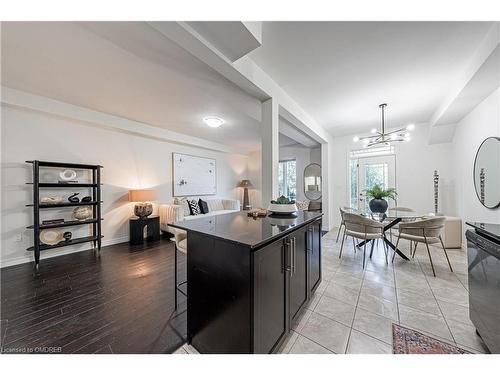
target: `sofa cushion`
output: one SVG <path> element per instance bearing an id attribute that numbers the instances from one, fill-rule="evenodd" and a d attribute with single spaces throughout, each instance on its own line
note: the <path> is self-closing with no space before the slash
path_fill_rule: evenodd
<path id="1" fill-rule="evenodd" d="M 175 198 L 174 200 L 174 204 L 182 206 L 184 216 L 188 216 L 192 214 L 191 213 L 187 199 L 187 198 L 183 197 L 185 198 Z"/>
<path id="2" fill-rule="evenodd" d="M 199 199 L 198 204 L 200 208 L 200 212 L 201 214 L 205 214 L 209 213 L 209 208 L 207 202 L 201 199 Z"/>
<path id="3" fill-rule="evenodd" d="M 192 200 L 187 200 L 188 204 L 190 209 L 191 215 L 198 215 L 200 214 L 200 210 L 197 199 L 196 201 L 195 199 Z"/>
<path id="4" fill-rule="evenodd" d="M 214 199 L 210 200 L 207 200 L 209 211 L 215 211 L 224 210 L 224 205 L 223 207 L 222 199 Z"/>

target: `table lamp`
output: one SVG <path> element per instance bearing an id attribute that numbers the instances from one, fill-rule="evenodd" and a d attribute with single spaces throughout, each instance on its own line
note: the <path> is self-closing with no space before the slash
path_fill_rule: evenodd
<path id="1" fill-rule="evenodd" d="M 153 210 L 152 202 L 151 204 L 150 201 L 154 201 L 156 198 L 156 194 L 155 190 L 149 189 L 139 189 L 135 190 L 129 190 L 129 202 L 137 202 L 134 207 L 134 214 L 140 218 L 143 219 L 152 214 Z"/>
<path id="2" fill-rule="evenodd" d="M 244 188 L 243 203 L 243 210 L 248 210 L 252 207 L 249 205 L 248 188 L 253 186 L 249 180 L 245 179 L 238 184 L 238 187 L 242 187 Z"/>

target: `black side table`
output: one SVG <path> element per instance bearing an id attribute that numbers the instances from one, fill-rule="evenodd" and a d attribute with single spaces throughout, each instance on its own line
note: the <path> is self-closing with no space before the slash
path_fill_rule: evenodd
<path id="1" fill-rule="evenodd" d="M 160 223 L 159 216 L 155 215 L 152 215 L 142 219 L 138 217 L 134 217 L 130 218 L 129 222 L 130 230 L 130 244 L 135 245 L 144 244 L 144 227 L 148 226 L 147 227 L 147 236 L 146 238 L 147 242 L 152 242 L 160 240 Z"/>

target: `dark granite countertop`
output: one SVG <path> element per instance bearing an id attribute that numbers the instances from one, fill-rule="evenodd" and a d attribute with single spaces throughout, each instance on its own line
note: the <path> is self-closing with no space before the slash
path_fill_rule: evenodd
<path id="1" fill-rule="evenodd" d="M 213 237 L 244 245 L 254 249 L 285 235 L 321 217 L 322 213 L 316 212 L 300 211 L 296 213 L 297 217 L 268 215 L 267 217 L 254 219 L 255 218 L 247 216 L 247 212 L 244 211 L 240 212 L 204 217 L 177 222 L 169 225 L 179 229 L 201 233 Z"/>
<path id="2" fill-rule="evenodd" d="M 477 231 L 486 233 L 488 235 L 500 241 L 500 224 L 483 223 L 477 222 L 466 222 L 466 224 L 476 229 Z"/>

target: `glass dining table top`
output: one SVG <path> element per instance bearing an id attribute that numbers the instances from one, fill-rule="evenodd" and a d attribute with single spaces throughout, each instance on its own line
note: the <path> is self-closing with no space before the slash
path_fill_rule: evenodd
<path id="1" fill-rule="evenodd" d="M 369 217 L 373 219 L 381 221 L 385 219 L 400 219 L 405 220 L 417 219 L 429 216 L 429 213 L 424 213 L 416 211 L 399 210 L 393 209 L 389 209 L 384 213 L 377 213 L 373 212 L 369 209 L 361 209 L 345 208 L 344 210 L 347 212 L 359 214 L 363 216 Z"/>

